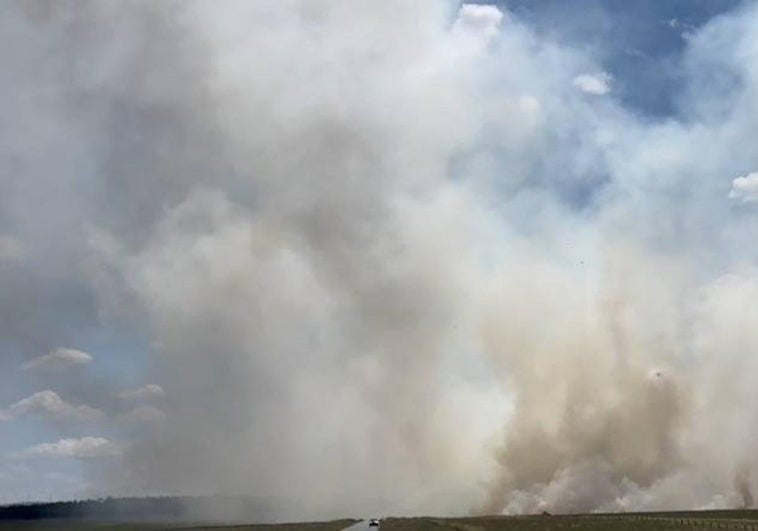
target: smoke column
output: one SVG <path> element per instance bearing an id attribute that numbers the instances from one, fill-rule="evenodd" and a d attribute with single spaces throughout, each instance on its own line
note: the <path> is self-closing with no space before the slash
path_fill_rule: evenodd
<path id="1" fill-rule="evenodd" d="M 102 2 L 7 2 L 0 17 L 5 78 L 1 111 L 15 127 L 2 129 L 4 172 L 0 187 L 0 261 L 22 261 L 48 282 L 29 290 L 69 284 L 89 297 L 73 314 L 138 338 L 145 346 L 144 379 L 165 389 L 159 423 L 124 437 L 122 459 L 91 474 L 103 489 L 115 494 L 165 493 L 250 495 L 277 503 L 280 519 L 372 514 L 625 510 L 752 506 L 756 471 L 758 335 L 757 213 L 749 174 L 758 168 L 758 145 L 752 140 L 758 120 L 758 12 L 754 3 L 714 20 L 690 37 L 682 67 L 687 81 L 676 118 L 656 121 L 623 107 L 600 63 L 600 54 L 543 38 L 507 9 L 430 0 L 234 2 Z M 24 311 L 22 295 L 0 331 L 14 339 L 54 332 L 55 318 Z M 22 274 L 7 266 L 3 283 Z"/>

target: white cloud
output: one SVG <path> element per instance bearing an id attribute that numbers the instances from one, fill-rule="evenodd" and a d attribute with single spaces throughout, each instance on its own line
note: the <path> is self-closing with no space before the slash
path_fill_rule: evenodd
<path id="1" fill-rule="evenodd" d="M 119 420 L 124 423 L 131 424 L 150 424 L 160 422 L 166 418 L 166 414 L 161 410 L 153 406 L 141 406 L 133 409 L 121 416 Z"/>
<path id="2" fill-rule="evenodd" d="M 604 71 L 596 74 L 584 74 L 573 77 L 572 84 L 583 92 L 594 95 L 607 95 L 611 90 L 611 86 L 612 76 Z"/>
<path id="3" fill-rule="evenodd" d="M 459 10 L 458 17 L 454 25 L 455 30 L 464 30 L 490 38 L 496 35 L 504 17 L 504 13 L 495 6 L 491 5 L 463 4 Z"/>
<path id="4" fill-rule="evenodd" d="M 58 420 L 77 420 L 84 421 L 95 420 L 104 416 L 101 410 L 85 405 L 75 406 L 61 399 L 59 395 L 51 390 L 45 390 L 36 393 L 15 403 L 5 410 L 0 410 L 0 420 L 11 420 L 18 417 L 29 414 L 41 413 L 49 415 Z"/>
<path id="5" fill-rule="evenodd" d="M 31 370 L 51 368 L 56 368 L 71 365 L 77 365 L 86 364 L 92 361 L 93 357 L 89 354 L 80 350 L 65 348 L 59 348 L 45 355 L 33 359 L 22 366 L 22 370 Z"/>
<path id="6" fill-rule="evenodd" d="M 63 458 L 92 458 L 114 456 L 121 455 L 122 451 L 118 445 L 107 439 L 102 437 L 84 437 L 77 439 L 72 438 L 66 439 L 62 439 L 54 443 L 44 443 L 29 447 L 15 454 L 13 456 L 19 458 L 38 457 Z"/>
<path id="7" fill-rule="evenodd" d="M 161 397 L 165 394 L 163 389 L 160 385 L 154 384 L 149 384 L 137 389 L 129 390 L 120 393 L 118 396 L 123 399 L 130 400 L 142 400 Z"/>
<path id="8" fill-rule="evenodd" d="M 758 172 L 754 172 L 743 176 L 735 178 L 732 182 L 732 187 L 728 198 L 740 201 L 744 203 L 758 202 Z"/>

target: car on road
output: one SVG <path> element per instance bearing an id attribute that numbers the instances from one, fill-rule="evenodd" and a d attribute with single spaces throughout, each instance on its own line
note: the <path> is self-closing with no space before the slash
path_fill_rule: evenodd
<path id="1" fill-rule="evenodd" d="M 377 519 L 374 518 L 369 520 L 369 527 L 378 527 L 380 526 L 379 519 Z"/>

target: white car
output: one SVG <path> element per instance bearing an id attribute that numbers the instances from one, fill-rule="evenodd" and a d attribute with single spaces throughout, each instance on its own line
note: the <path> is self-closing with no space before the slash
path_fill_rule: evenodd
<path id="1" fill-rule="evenodd" d="M 379 519 L 377 519 L 373 518 L 369 520 L 369 527 L 378 527 L 380 526 Z"/>

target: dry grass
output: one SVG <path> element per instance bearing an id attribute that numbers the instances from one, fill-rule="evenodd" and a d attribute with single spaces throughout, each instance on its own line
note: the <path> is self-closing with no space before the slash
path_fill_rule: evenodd
<path id="1" fill-rule="evenodd" d="M 601 515 L 572 515 L 507 517 L 501 516 L 462 518 L 442 518 L 430 517 L 408 518 L 386 518 L 381 521 L 381 531 L 603 531 L 711 531 L 715 530 L 734 531 L 758 531 L 758 511 L 713 511 L 707 512 L 657 513 L 640 513 Z M 160 530 L 215 531 L 337 531 L 354 524 L 355 520 L 344 519 L 339 521 L 260 525 L 238 525 L 210 526 L 206 525 L 114 524 L 108 525 L 66 521 L 52 521 L 0 522 L 0 531 L 15 529 L 22 531 L 54 530 L 71 531 L 155 531 Z"/>
<path id="2" fill-rule="evenodd" d="M 348 519 L 325 522 L 290 523 L 272 524 L 243 525 L 225 526 L 213 526 L 185 527 L 180 529 L 187 531 L 339 531 L 357 522 L 358 520 Z"/>
<path id="3" fill-rule="evenodd" d="M 41 531 L 45 530 L 68 531 L 159 531 L 163 530 L 180 531 L 310 531 L 338 531 L 353 524 L 358 520 L 348 519 L 327 522 L 319 522 L 243 525 L 217 525 L 159 524 L 114 524 L 92 523 L 77 521 L 56 520 L 0 521 L 0 531 L 12 530 L 27 531 Z"/>
<path id="4" fill-rule="evenodd" d="M 721 511 L 711 512 L 594 515 L 530 516 L 508 517 L 501 516 L 466 518 L 389 518 L 382 521 L 382 531 L 497 531 L 648 531 L 652 530 L 663 531 L 683 530 L 696 531 L 722 530 L 727 531 L 758 531 L 758 513 L 751 511 Z"/>

